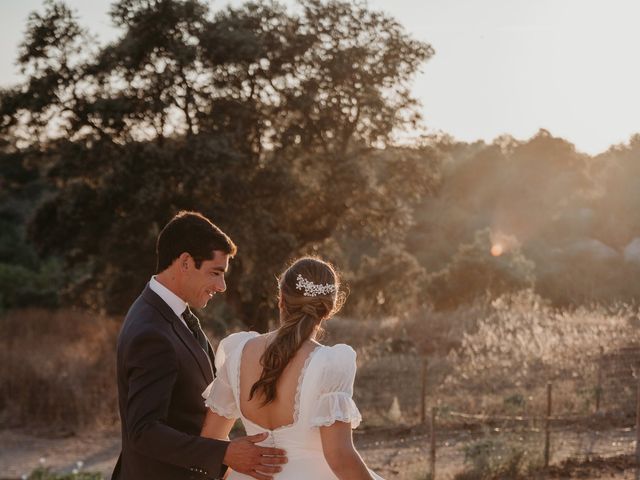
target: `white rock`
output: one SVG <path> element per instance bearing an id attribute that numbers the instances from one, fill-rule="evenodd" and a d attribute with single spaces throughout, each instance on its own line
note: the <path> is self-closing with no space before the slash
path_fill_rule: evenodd
<path id="1" fill-rule="evenodd" d="M 387 414 L 388 419 L 394 422 L 398 422 L 402 420 L 402 413 L 400 407 L 399 401 L 397 396 L 394 396 L 392 403 Z"/>

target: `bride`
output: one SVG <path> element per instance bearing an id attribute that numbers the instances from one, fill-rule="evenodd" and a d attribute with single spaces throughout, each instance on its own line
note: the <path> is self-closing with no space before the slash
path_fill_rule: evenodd
<path id="1" fill-rule="evenodd" d="M 209 408 L 201 433 L 204 437 L 220 439 L 227 437 L 236 419 L 240 418 L 248 435 L 267 433 L 268 437 L 259 445 L 282 448 L 287 452 L 288 461 L 274 477 L 280 480 L 345 480 L 383 480 L 378 475 L 368 469 L 353 445 L 351 429 L 359 425 L 361 416 L 352 398 L 356 364 L 356 353 L 349 345 L 339 344 L 331 347 L 322 345 L 316 341 L 322 322 L 338 312 L 345 298 L 340 289 L 338 274 L 330 264 L 316 258 L 304 257 L 292 264 L 279 278 L 280 328 L 263 335 L 254 332 L 241 332 L 230 335 L 221 341 L 215 357 L 217 376 L 203 394 Z M 225 479 L 230 480 L 251 479 L 246 474 L 228 471 Z M 251 471 L 252 477 L 268 479 L 269 475 Z"/>

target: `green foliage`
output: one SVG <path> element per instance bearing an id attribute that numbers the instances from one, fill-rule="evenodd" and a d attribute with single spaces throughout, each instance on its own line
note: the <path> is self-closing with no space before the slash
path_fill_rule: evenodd
<path id="1" fill-rule="evenodd" d="M 533 287 L 535 279 L 533 262 L 525 258 L 519 247 L 514 245 L 504 253 L 495 256 L 491 252 L 494 245 L 489 228 L 476 232 L 474 243 L 461 245 L 458 250 L 453 256 L 450 263 L 442 270 L 431 275 L 428 279 L 428 291 L 430 299 L 436 307 L 441 308 L 451 307 L 459 304 L 470 303 L 476 298 L 482 295 L 486 295 L 490 298 L 496 298 L 504 294 Z"/>
<path id="2" fill-rule="evenodd" d="M 534 464 L 526 451 L 519 447 L 509 447 L 499 440 L 487 438 L 470 443 L 464 447 L 465 462 L 467 466 L 466 470 L 456 475 L 454 480 L 515 480 L 532 478 L 529 473 L 533 470 Z"/>
<path id="3" fill-rule="evenodd" d="M 61 266 L 60 262 L 50 258 L 37 270 L 31 270 L 21 265 L 4 263 L 0 263 L 0 311 L 5 309 L 29 306 L 54 307 L 58 305 L 58 290 L 62 279 Z"/>
<path id="4" fill-rule="evenodd" d="M 81 471 L 67 474 L 60 474 L 52 472 L 49 468 L 38 468 L 31 473 L 27 478 L 29 480 L 102 480 L 103 478 L 102 474 L 98 473 L 82 472 Z"/>
<path id="5" fill-rule="evenodd" d="M 413 476 L 413 480 L 433 480 L 433 475 L 430 473 L 432 472 L 419 472 Z"/>
<path id="6" fill-rule="evenodd" d="M 375 314 L 413 311 L 418 304 L 421 294 L 421 287 L 425 276 L 424 271 L 413 256 L 394 247 L 384 247 L 376 257 L 363 256 L 359 269 L 355 273 L 351 288 L 356 291 L 365 292 L 372 292 L 372 296 L 361 295 L 350 306 L 350 311 L 355 311 L 364 316 Z"/>
<path id="7" fill-rule="evenodd" d="M 635 137 L 626 145 L 616 146 L 600 156 L 591 158 L 579 152 L 568 142 L 543 130 L 527 141 L 518 141 L 506 135 L 489 145 L 479 141 L 471 144 L 457 143 L 446 137 L 432 139 L 431 144 L 442 157 L 442 177 L 436 197 L 425 199 L 416 212 L 416 224 L 408 236 L 408 245 L 423 267 L 430 273 L 432 293 L 439 308 L 453 308 L 485 293 L 489 278 L 484 282 L 477 278 L 477 263 L 490 266 L 489 277 L 498 269 L 508 277 L 522 266 L 511 265 L 504 270 L 500 264 L 516 261 L 510 253 L 521 255 L 535 265 L 535 283 L 516 273 L 516 284 L 535 285 L 535 290 L 558 306 L 635 301 L 640 293 L 640 286 L 633 280 L 640 271 L 640 258 L 633 243 L 640 235 L 640 229 L 635 212 L 640 206 L 640 199 L 635 186 L 640 142 Z M 461 251 L 474 244 L 479 248 L 476 260 L 471 262 L 467 287 L 447 293 L 447 269 L 456 269 Z M 487 244 L 477 245 L 478 232 L 488 230 L 492 242 L 497 238 L 508 238 L 515 247 L 498 258 L 489 258 Z"/>
<path id="8" fill-rule="evenodd" d="M 153 245 L 158 230 L 179 209 L 200 209 L 232 236 L 241 249 L 231 274 L 224 317 L 263 329 L 274 312 L 275 277 L 291 257 L 309 253 L 321 254 L 340 265 L 353 290 L 347 313 L 376 314 L 398 313 L 429 302 L 441 310 L 531 287 L 558 306 L 636 300 L 640 294 L 640 236 L 638 175 L 640 136 L 593 158 L 579 152 L 570 143 L 543 130 L 524 142 L 505 135 L 491 144 L 458 142 L 445 135 L 427 138 L 409 148 L 391 147 L 395 132 L 414 127 L 420 119 L 408 86 L 422 64 L 434 54 L 432 47 L 410 37 L 396 21 L 357 2 L 301 0 L 294 10 L 271 2 L 251 2 L 214 11 L 200 0 L 122 0 L 112 3 L 111 16 L 122 35 L 109 45 L 95 45 L 72 11 L 59 2 L 46 1 L 44 13 L 30 15 L 18 60 L 27 81 L 0 92 L 0 200 L 11 212 L 0 212 L 0 261 L 39 274 L 42 258 L 61 257 L 71 282 L 63 286 L 76 302 L 121 314 L 154 270 Z M 497 237 L 512 239 L 500 256 L 488 254 Z"/>
<path id="9" fill-rule="evenodd" d="M 71 12 L 59 3 L 49 2 L 44 15 L 31 15 L 19 62 L 30 76 L 27 81 L 1 96 L 6 132 L 30 132 L 21 152 L 33 154 L 34 160 L 58 189 L 43 202 L 30 222 L 29 233 L 43 255 L 61 255 L 68 270 L 84 272 L 69 285 L 73 298 L 114 313 L 123 313 L 154 270 L 154 241 L 159 229 L 178 209 L 200 209 L 230 234 L 239 247 L 226 298 L 237 319 L 263 330 L 275 309 L 273 279 L 291 257 L 310 252 L 327 255 L 326 243 L 337 236 L 370 242 L 366 258 L 356 254 L 350 269 L 356 271 L 389 244 L 401 253 L 403 236 L 412 223 L 411 206 L 431 190 L 434 178 L 433 150 L 395 149 L 380 151 L 395 130 L 410 126 L 419 118 L 407 85 L 421 64 L 434 53 L 430 46 L 412 39 L 394 19 L 351 2 L 304 0 L 295 14 L 274 3 L 252 2 L 211 13 L 206 3 L 194 0 L 153 2 L 121 0 L 112 4 L 111 16 L 123 35 L 109 46 L 93 46 Z M 55 117 L 56 137 L 49 127 Z M 346 253 L 332 250 L 335 259 Z"/>
<path id="10" fill-rule="evenodd" d="M 11 221 L 0 218 L 0 262 L 21 265 L 26 267 L 33 268 L 37 265 L 37 256 L 31 245 L 25 242 L 24 235 L 20 230 L 19 225 L 16 225 L 16 221 Z"/>
<path id="11" fill-rule="evenodd" d="M 526 404 L 526 400 L 524 396 L 520 393 L 514 393 L 504 398 L 504 405 L 507 409 L 522 410 Z"/>
<path id="12" fill-rule="evenodd" d="M 57 305 L 59 300 L 59 289 L 63 282 L 61 262 L 53 257 L 40 258 L 33 244 L 26 239 L 25 223 L 42 197 L 46 194 L 46 189 L 36 170 L 28 166 L 24 156 L 12 146 L 10 141 L 2 142 L 0 134 L 0 188 L 0 216 L 0 312 L 6 309 L 29 306 L 43 306 L 52 307 Z"/>

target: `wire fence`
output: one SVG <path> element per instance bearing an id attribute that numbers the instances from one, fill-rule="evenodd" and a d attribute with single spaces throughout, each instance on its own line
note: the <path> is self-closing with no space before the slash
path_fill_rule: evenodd
<path id="1" fill-rule="evenodd" d="M 509 385 L 509 378 L 501 386 L 487 385 L 485 391 L 460 391 L 457 397 L 474 396 L 451 401 L 457 394 L 442 387 L 442 377 L 437 364 L 431 365 L 428 357 L 413 353 L 386 353 L 363 360 L 356 379 L 355 396 L 368 426 L 372 428 L 394 425 L 407 427 L 414 433 L 411 445 L 415 452 L 413 463 L 420 463 L 424 477 L 398 475 L 392 478 L 453 478 L 466 468 L 490 458 L 507 459 L 515 452 L 520 452 L 543 470 L 566 465 L 570 459 L 588 463 L 594 459 L 617 461 L 622 455 L 634 463 L 640 462 L 640 346 L 631 345 L 609 351 L 603 348 L 591 354 L 584 370 L 567 376 L 556 376 L 550 381 L 545 381 L 543 371 L 535 383 Z M 398 437 L 391 437 L 387 441 L 398 446 Z M 400 472 L 403 466 L 395 465 Z"/>
<path id="2" fill-rule="evenodd" d="M 371 358 L 358 368 L 354 396 L 358 405 L 369 413 L 372 421 L 384 424 L 389 422 L 396 423 L 415 423 L 420 416 L 422 409 L 426 409 L 426 398 L 427 379 L 424 370 L 426 360 L 415 354 L 398 353 Z"/>

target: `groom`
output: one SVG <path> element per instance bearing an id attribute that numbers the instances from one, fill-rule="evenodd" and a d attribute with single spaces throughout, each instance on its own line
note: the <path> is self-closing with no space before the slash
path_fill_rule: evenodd
<path id="1" fill-rule="evenodd" d="M 229 237 L 204 216 L 195 212 L 179 212 L 161 231 L 157 240 L 157 271 L 127 313 L 117 343 L 117 376 L 119 405 L 122 429 L 122 449 L 111 480 L 167 480 L 219 478 L 228 467 L 261 480 L 269 479 L 282 468 L 278 465 L 286 462 L 285 451 L 260 447 L 254 444 L 266 439 L 267 433 L 228 441 L 210 439 L 199 436 L 206 412 L 201 394 L 214 377 L 214 357 L 213 350 L 190 308 L 204 308 L 214 295 L 226 289 L 225 278 L 229 260 L 236 252 L 236 247 Z"/>

